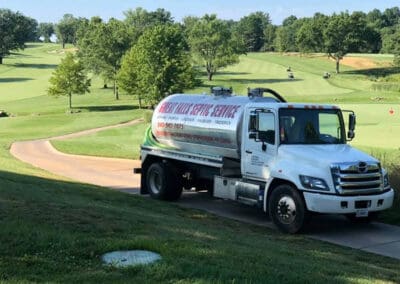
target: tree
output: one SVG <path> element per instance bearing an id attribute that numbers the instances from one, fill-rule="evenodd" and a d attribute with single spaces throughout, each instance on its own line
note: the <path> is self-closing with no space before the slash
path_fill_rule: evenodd
<path id="1" fill-rule="evenodd" d="M 397 37 L 396 39 L 397 30 L 399 30 L 400 29 L 400 25 L 396 26 L 383 28 L 381 31 L 382 43 L 382 47 L 380 51 L 382 53 L 394 53 L 394 52 L 396 48 Z"/>
<path id="2" fill-rule="evenodd" d="M 40 23 L 38 29 L 38 35 L 41 37 L 43 37 L 43 41 L 47 43 L 50 42 L 50 39 L 52 35 L 53 35 L 55 31 L 54 26 L 52 23 Z"/>
<path id="3" fill-rule="evenodd" d="M 0 64 L 4 63 L 3 62 L 3 58 L 10 54 L 10 51 L 13 50 L 24 49 L 26 42 L 31 41 L 35 41 L 37 38 L 36 32 L 37 26 L 37 22 L 33 19 L 25 16 L 18 12 L 15 13 L 8 9 L 0 9 Z"/>
<path id="4" fill-rule="evenodd" d="M 287 18 L 283 21 L 283 25 L 277 28 L 275 42 L 274 44 L 278 51 L 283 52 L 295 52 L 299 50 L 296 43 L 296 39 L 297 33 L 303 23 L 304 19 L 298 19 L 292 15 Z"/>
<path id="5" fill-rule="evenodd" d="M 72 110 L 72 94 L 84 94 L 91 91 L 89 90 L 90 84 L 90 79 L 87 79 L 86 75 L 84 72 L 84 67 L 81 62 L 76 60 L 75 56 L 71 53 L 67 53 L 64 59 L 62 59 L 60 64 L 53 73 L 49 81 L 51 85 L 48 90 L 48 94 L 52 96 L 68 96 L 69 100 L 69 109 Z"/>
<path id="6" fill-rule="evenodd" d="M 270 24 L 266 26 L 266 27 L 264 30 L 264 45 L 262 49 L 265 51 L 273 51 L 275 50 L 274 41 L 275 43 L 276 33 L 276 26 Z"/>
<path id="7" fill-rule="evenodd" d="M 65 48 L 65 44 L 70 43 L 75 45 L 77 41 L 77 30 L 78 32 L 80 26 L 82 25 L 86 25 L 87 23 L 87 19 L 81 18 L 76 18 L 71 14 L 65 14 L 63 17 L 56 26 L 56 33 L 58 41 L 61 42 L 63 50 Z"/>
<path id="8" fill-rule="evenodd" d="M 384 17 L 381 11 L 377 9 L 374 9 L 368 13 L 366 17 L 367 19 L 367 24 L 373 28 L 378 31 L 382 29 L 385 25 L 385 22 Z"/>
<path id="9" fill-rule="evenodd" d="M 334 59 L 336 63 L 336 72 L 339 73 L 339 67 L 340 61 L 348 52 L 359 52 L 367 46 L 367 41 L 366 37 L 370 32 L 371 28 L 367 26 L 365 18 L 359 13 L 355 11 L 351 16 L 347 13 L 342 13 L 338 15 L 335 14 L 330 17 L 329 21 L 324 33 L 325 50 L 329 57 Z"/>
<path id="10" fill-rule="evenodd" d="M 159 25 L 172 24 L 173 22 L 173 18 L 170 12 L 164 9 L 160 8 L 154 11 L 149 12 L 141 7 L 139 7 L 134 10 L 130 9 L 130 10 L 124 12 L 125 18 L 125 23 L 134 28 L 134 36 L 135 42 L 141 36 L 146 29 Z"/>
<path id="11" fill-rule="evenodd" d="M 267 26 L 271 24 L 269 14 L 259 11 L 258 11 L 242 18 L 240 20 L 236 27 L 235 32 L 238 36 L 242 37 L 244 42 L 246 51 L 250 52 L 259 51 L 263 46 L 265 41 L 264 32 Z"/>
<path id="12" fill-rule="evenodd" d="M 111 18 L 108 23 L 104 23 L 98 18 L 92 18 L 92 19 L 86 27 L 85 25 L 85 31 L 81 33 L 81 36 L 78 41 L 78 46 L 79 48 L 78 55 L 82 60 L 87 69 L 98 75 L 102 75 L 103 79 L 114 81 L 114 94 L 116 99 L 119 100 L 118 89 L 117 74 L 121 66 L 121 58 L 132 45 L 132 29 L 129 28 L 127 24 L 118 20 Z"/>
<path id="13" fill-rule="evenodd" d="M 244 53 L 241 49 L 239 44 L 232 38 L 231 32 L 228 27 L 227 23 L 221 20 L 217 19 L 216 15 L 207 15 L 195 21 L 188 32 L 189 36 L 188 39 L 191 50 L 199 64 L 205 67 L 208 76 L 208 80 L 211 81 L 213 76 L 217 71 L 219 69 L 238 62 L 239 60 L 239 54 Z"/>
<path id="14" fill-rule="evenodd" d="M 396 24 L 400 24 L 400 8 L 398 7 L 395 7 L 386 9 L 385 10 L 382 15 L 382 16 L 384 20 L 384 27 L 388 27 L 398 25 Z"/>
<path id="15" fill-rule="evenodd" d="M 391 51 L 394 55 L 394 65 L 400 67 L 400 24 L 398 25 L 397 25 L 392 38 L 393 49 Z"/>
<path id="16" fill-rule="evenodd" d="M 121 89 L 132 95 L 137 95 L 139 100 L 139 106 L 142 107 L 142 98 L 150 105 L 153 106 L 166 96 L 173 93 L 182 92 L 185 88 L 189 88 L 193 87 L 194 81 L 194 74 L 193 69 L 190 63 L 190 57 L 186 50 L 186 42 L 181 28 L 175 25 L 159 25 L 145 31 L 138 41 L 123 58 L 121 70 L 118 75 Z"/>
<path id="17" fill-rule="evenodd" d="M 324 52 L 324 47 L 323 32 L 326 25 L 329 19 L 327 16 L 318 13 L 312 18 L 304 19 L 300 28 L 297 32 L 296 39 L 296 44 L 300 51 L 305 53 L 312 52 Z"/>

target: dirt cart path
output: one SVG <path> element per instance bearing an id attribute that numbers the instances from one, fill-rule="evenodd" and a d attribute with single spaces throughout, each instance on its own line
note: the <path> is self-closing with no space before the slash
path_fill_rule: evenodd
<path id="1" fill-rule="evenodd" d="M 134 167 L 140 166 L 140 161 L 127 159 L 106 158 L 66 154 L 58 151 L 52 146 L 49 140 L 60 140 L 78 137 L 113 128 L 134 125 L 142 120 L 134 120 L 129 122 L 116 125 L 98 128 L 46 139 L 18 142 L 13 143 L 10 150 L 11 154 L 17 158 L 25 162 L 59 175 L 83 182 L 112 188 L 123 191 L 138 191 L 140 180 L 140 176 L 134 175 L 132 171 Z"/>

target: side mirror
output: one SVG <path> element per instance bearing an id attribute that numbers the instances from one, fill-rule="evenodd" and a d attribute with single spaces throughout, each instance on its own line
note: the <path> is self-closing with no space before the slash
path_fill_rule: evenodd
<path id="1" fill-rule="evenodd" d="M 260 131 L 259 134 L 259 139 L 263 142 L 270 144 L 275 144 L 275 131 L 273 130 L 268 130 L 266 131 Z"/>
<path id="2" fill-rule="evenodd" d="M 349 115 L 349 130 L 347 134 L 347 135 L 349 139 L 353 139 L 355 136 L 355 131 L 354 133 L 356 122 L 356 115 L 352 113 L 350 114 Z"/>
<path id="3" fill-rule="evenodd" d="M 252 139 L 257 140 L 257 132 L 256 131 L 252 131 L 250 132 L 249 133 L 249 139 Z"/>

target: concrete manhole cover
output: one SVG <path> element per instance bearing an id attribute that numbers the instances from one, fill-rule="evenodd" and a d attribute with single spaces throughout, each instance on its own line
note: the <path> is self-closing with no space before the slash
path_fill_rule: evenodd
<path id="1" fill-rule="evenodd" d="M 102 256 L 103 262 L 109 265 L 116 267 L 125 267 L 138 265 L 143 264 L 150 264 L 162 258 L 159 254 L 150 251 L 138 250 L 130 250 L 128 251 L 116 251 L 107 253 Z"/>

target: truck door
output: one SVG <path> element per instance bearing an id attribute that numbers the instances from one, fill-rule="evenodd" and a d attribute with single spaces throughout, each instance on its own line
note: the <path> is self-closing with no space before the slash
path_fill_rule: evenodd
<path id="1" fill-rule="evenodd" d="M 275 157 L 277 146 L 276 115 L 271 110 L 265 109 L 255 109 L 255 108 L 246 113 L 247 117 L 245 121 L 243 132 L 244 133 L 242 147 L 242 172 L 244 177 L 266 181 L 270 176 L 270 165 L 273 158 Z"/>

